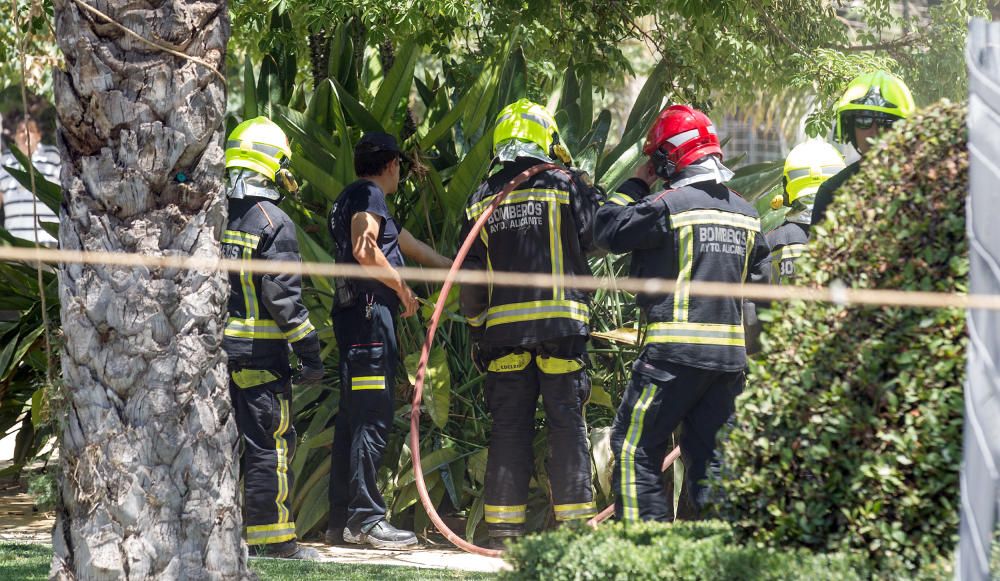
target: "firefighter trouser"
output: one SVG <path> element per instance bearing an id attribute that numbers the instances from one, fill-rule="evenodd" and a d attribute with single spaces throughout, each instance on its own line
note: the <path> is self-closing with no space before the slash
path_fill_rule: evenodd
<path id="1" fill-rule="evenodd" d="M 530 479 L 533 473 L 533 443 L 537 400 L 541 393 L 548 430 L 548 454 L 546 464 L 556 519 L 561 521 L 588 518 L 596 513 L 591 484 L 591 465 L 583 408 L 590 395 L 590 384 L 585 365 L 585 337 L 570 337 L 528 348 L 491 349 L 484 352 L 484 360 L 489 361 L 486 383 L 486 400 L 493 422 L 488 455 L 485 488 L 485 520 L 492 531 L 507 529 L 519 533 L 525 522 Z"/>
<path id="2" fill-rule="evenodd" d="M 293 482 L 293 475 L 289 469 L 296 443 L 296 435 L 291 416 L 291 385 L 289 369 L 264 369 L 242 368 L 230 365 L 230 392 L 243 447 L 241 466 L 244 480 L 244 506 L 247 543 L 253 545 L 284 542 L 296 539 L 295 526 L 291 513 L 290 492 Z"/>
<path id="3" fill-rule="evenodd" d="M 681 427 L 679 441 L 684 457 L 686 495 L 682 493 L 682 506 L 678 507 L 678 518 L 697 518 L 702 503 L 701 482 L 705 476 L 707 463 L 713 456 L 716 434 L 733 412 L 735 398 L 742 389 L 744 373 L 706 370 L 667 362 L 657 362 L 655 367 L 639 359 L 633 369 L 633 376 L 625 392 L 613 425 L 611 444 L 616 463 L 613 473 L 613 488 L 616 492 L 616 516 L 625 521 L 652 520 L 666 521 L 673 513 L 661 479 L 661 466 L 675 428 Z M 683 505 L 685 496 L 694 506 L 694 511 Z"/>
<path id="4" fill-rule="evenodd" d="M 334 315 L 334 329 L 340 352 L 340 368 L 341 390 L 333 444 L 330 489 L 330 529 L 348 528 L 357 533 L 385 518 L 386 505 L 377 485 L 377 478 L 392 421 L 394 402 L 394 390 L 398 351 L 395 331 L 394 308 L 378 303 L 367 303 L 337 311 Z"/>

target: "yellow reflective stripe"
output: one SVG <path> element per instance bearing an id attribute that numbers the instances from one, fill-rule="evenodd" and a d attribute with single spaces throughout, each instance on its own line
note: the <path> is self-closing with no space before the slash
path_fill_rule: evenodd
<path id="1" fill-rule="evenodd" d="M 288 445 L 284 437 L 288 429 L 290 422 L 289 403 L 288 399 L 276 396 L 279 403 L 280 417 L 279 424 L 273 435 L 275 441 L 276 455 L 276 467 L 277 487 L 276 504 L 279 523 L 286 523 L 290 521 L 290 513 L 285 503 L 289 494 L 288 471 Z"/>
<path id="2" fill-rule="evenodd" d="M 500 205 L 505 205 L 533 201 L 562 204 L 570 204 L 569 192 L 555 189 L 527 189 L 525 190 L 518 190 L 510 193 Z M 493 195 L 485 198 L 479 202 L 468 207 L 466 211 L 467 217 L 471 220 L 477 219 L 489 206 L 497 195 Z"/>
<path id="3" fill-rule="evenodd" d="M 271 372 L 266 370 L 244 369 L 230 373 L 235 385 L 243 389 L 254 387 L 268 383 L 277 380 L 278 376 Z"/>
<path id="4" fill-rule="evenodd" d="M 478 315 L 474 317 L 465 317 L 468 324 L 474 327 L 478 327 L 482 326 L 485 322 L 487 317 L 487 310 L 484 310 Z"/>
<path id="5" fill-rule="evenodd" d="M 671 228 L 677 228 L 699 224 L 725 225 L 742 228 L 760 233 L 760 222 L 759 218 L 744 215 L 715 209 L 699 209 L 680 212 L 670 216 Z"/>
<path id="6" fill-rule="evenodd" d="M 487 328 L 497 325 L 518 322 L 548 319 L 567 318 L 584 322 L 589 322 L 589 307 L 584 303 L 568 300 L 544 300 L 508 304 L 490 308 L 486 324 Z"/>
<path id="7" fill-rule="evenodd" d="M 549 226 L 550 252 L 552 273 L 554 278 L 553 293 L 552 297 L 555 301 L 564 299 L 565 291 L 562 281 L 563 269 L 563 257 L 561 239 L 561 210 L 558 204 L 549 204 Z"/>
<path id="8" fill-rule="evenodd" d="M 247 233 L 234 230 L 225 230 L 222 239 L 222 243 L 227 244 L 232 244 L 252 249 L 256 249 L 261 237 Z"/>
<path id="9" fill-rule="evenodd" d="M 645 343 L 680 343 L 706 345 L 733 346 L 745 346 L 744 330 L 742 325 L 676 322 L 659 322 L 648 324 L 646 331 Z"/>
<path id="10" fill-rule="evenodd" d="M 307 319 L 302 323 L 294 328 L 290 331 L 284 333 L 286 338 L 290 343 L 294 343 L 306 337 L 311 332 L 315 330 L 315 329 L 310 320 Z"/>
<path id="11" fill-rule="evenodd" d="M 285 335 L 280 329 L 275 321 L 267 319 L 262 319 L 258 320 L 252 319 L 230 318 L 227 323 L 224 335 L 232 337 L 259 339 L 286 339 Z"/>
<path id="12" fill-rule="evenodd" d="M 583 368 L 583 364 L 579 361 L 575 359 L 565 359 L 541 355 L 536 358 L 536 362 L 540 370 L 544 373 L 550 375 L 558 375 L 572 373 L 578 371 Z"/>
<path id="13" fill-rule="evenodd" d="M 741 282 L 745 282 L 747 278 L 750 256 L 755 244 L 755 238 L 756 234 L 753 232 L 748 232 L 747 243 L 745 251 L 745 257 L 744 268 L 742 274 Z"/>
<path id="14" fill-rule="evenodd" d="M 804 253 L 807 245 L 800 243 L 792 244 L 780 248 L 773 253 L 778 255 L 779 260 L 790 258 L 798 258 Z"/>
<path id="15" fill-rule="evenodd" d="M 351 384 L 351 391 L 364 390 L 380 390 L 385 388 L 385 376 L 362 376 L 360 377 L 352 377 Z"/>
<path id="16" fill-rule="evenodd" d="M 484 515 L 487 523 L 508 523 L 517 524 L 524 523 L 526 519 L 526 505 L 516 505 L 512 506 L 492 505 L 484 505 Z"/>
<path id="17" fill-rule="evenodd" d="M 690 281 L 692 276 L 694 249 L 694 238 L 692 225 L 679 229 L 679 268 L 674 295 L 674 308 L 673 317 L 675 321 L 684 321 L 688 318 L 689 303 Z"/>
<path id="18" fill-rule="evenodd" d="M 252 545 L 276 543 L 292 540 L 296 538 L 295 527 L 295 522 L 283 522 L 278 524 L 248 526 L 246 529 L 247 533 L 247 544 Z"/>
<path id="19" fill-rule="evenodd" d="M 554 510 L 556 519 L 561 521 L 586 518 L 595 515 L 597 512 L 596 503 L 592 501 L 585 503 L 554 505 Z"/>
<path id="20" fill-rule="evenodd" d="M 608 196 L 607 203 L 611 203 L 616 205 L 625 206 L 635 203 L 634 199 L 626 194 L 620 192 L 616 192 Z"/>
<path id="21" fill-rule="evenodd" d="M 645 387 L 632 410 L 629 426 L 623 444 L 620 463 L 620 481 L 623 510 L 622 519 L 626 521 L 638 521 L 640 515 L 638 501 L 635 466 L 635 454 L 642 435 L 644 419 L 646 413 L 652 402 L 656 388 L 656 384 L 650 384 Z"/>
<path id="22" fill-rule="evenodd" d="M 494 360 L 490 361 L 488 367 L 488 371 L 498 373 L 502 373 L 520 371 L 524 370 L 530 364 L 532 357 L 530 353 L 526 352 L 510 353 Z"/>

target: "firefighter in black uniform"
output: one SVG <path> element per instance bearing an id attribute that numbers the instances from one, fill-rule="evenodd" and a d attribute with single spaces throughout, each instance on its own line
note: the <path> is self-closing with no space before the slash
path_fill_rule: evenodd
<path id="1" fill-rule="evenodd" d="M 243 467 L 247 542 L 256 555 L 302 559 L 316 559 L 316 550 L 297 545 L 289 498 L 293 480 L 289 468 L 297 437 L 291 418 L 292 376 L 288 353 L 290 344 L 302 367 L 300 383 L 319 382 L 324 372 L 320 354 L 320 342 L 302 300 L 300 275 L 252 272 L 230 273 L 229 317 L 224 332 L 224 347 L 229 359 L 230 391 L 243 444 Z M 261 116 L 238 125 L 228 137 L 225 157 L 229 180 L 229 221 L 222 240 L 223 255 L 230 259 L 300 261 L 295 225 L 277 205 L 283 197 L 276 185 L 293 193 L 298 187 L 287 168 L 291 154 L 287 140 L 280 128 L 268 119 Z"/>
<path id="2" fill-rule="evenodd" d="M 589 518 L 596 513 L 591 484 L 591 466 L 583 408 L 590 394 L 585 343 L 588 339 L 590 294 L 555 284 L 549 289 L 463 285 L 460 294 L 461 310 L 469 322 L 481 365 L 487 368 L 486 401 L 493 420 L 485 483 L 485 516 L 493 548 L 502 548 L 505 540 L 524 534 L 529 485 L 533 470 L 533 445 L 537 399 L 541 395 L 544 405 L 549 444 L 547 468 L 556 520 L 563 522 Z M 492 215 L 466 259 L 464 268 L 494 272 L 535 272 L 560 276 L 591 275 L 585 256 L 592 248 L 592 221 L 602 196 L 580 175 L 547 170 L 533 176 L 511 192 Z M 569 153 L 559 142 L 556 122 L 544 107 L 522 99 L 500 111 L 493 134 L 495 171 L 468 200 L 462 240 L 491 201 L 513 177 L 533 166 L 558 159 L 568 164 Z"/>
<path id="3" fill-rule="evenodd" d="M 330 488 L 330 516 L 326 536 L 327 544 L 363 544 L 385 548 L 400 548 L 415 545 L 417 540 L 413 532 L 396 529 L 385 519 L 386 505 L 377 486 L 377 478 L 393 417 L 396 369 L 399 358 L 396 333 L 396 312 L 401 306 L 404 318 L 415 314 L 418 306 L 416 295 L 394 269 L 404 265 L 404 256 L 426 266 L 449 268 L 452 262 L 416 239 L 393 218 L 385 197 L 397 192 L 401 176 L 401 163 L 406 159 L 393 136 L 383 133 L 370 133 L 363 136 L 354 149 L 355 171 L 359 179 L 346 187 L 333 205 L 328 224 L 335 246 L 335 261 L 391 269 L 364 280 L 338 279 L 332 314 L 340 356 L 341 393 L 333 443 Z"/>
<path id="4" fill-rule="evenodd" d="M 636 298 L 646 321 L 644 343 L 612 428 L 612 448 L 616 461 L 613 476 L 617 516 L 625 521 L 666 520 L 671 512 L 659 472 L 672 432 L 681 425 L 680 445 L 684 455 L 685 483 L 695 504 L 701 504 L 701 483 L 714 450 L 716 433 L 734 411 L 734 400 L 743 387 L 746 357 L 741 298 L 690 296 L 690 281 L 767 282 L 769 253 L 755 208 L 723 185 L 733 174 L 721 164 L 722 154 L 714 126 L 702 112 L 677 104 L 663 111 L 650 131 L 644 148 L 651 171 L 668 182 L 671 190 L 642 196 L 654 180 L 632 179 L 628 185 L 641 199 L 630 205 L 606 204 L 598 211 L 595 223 L 596 244 L 615 253 L 631 252 L 631 277 L 677 279 L 677 289 L 671 294 L 639 294 Z"/>

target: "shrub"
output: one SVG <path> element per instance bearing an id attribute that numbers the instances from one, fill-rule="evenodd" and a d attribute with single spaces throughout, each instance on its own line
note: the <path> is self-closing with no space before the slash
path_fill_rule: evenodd
<path id="1" fill-rule="evenodd" d="M 735 523 L 738 535 L 775 545 L 791 545 L 831 551 L 859 548 L 878 566 L 912 571 L 952 553 L 957 539 L 965 350 L 965 315 L 962 310 L 848 306 L 790 301 L 767 312 L 762 357 L 752 364 L 746 391 L 738 402 L 736 422 L 723 449 L 726 474 L 721 484 L 722 514 Z M 859 173 L 845 184 L 831 206 L 826 224 L 814 230 L 808 251 L 798 262 L 803 284 L 826 285 L 839 280 L 849 287 L 951 292 L 967 290 L 968 260 L 965 230 L 967 167 L 965 107 L 942 102 L 903 123 L 870 152 Z"/>
<path id="2" fill-rule="evenodd" d="M 737 579 L 774 580 L 784 579 L 839 580 L 863 579 L 868 576 L 863 559 L 842 554 L 817 555 L 803 549 L 782 550 L 737 544 L 732 531 L 726 523 L 708 521 L 699 523 L 647 523 L 627 525 L 620 523 L 601 526 L 598 530 L 563 528 L 547 533 L 529 536 L 511 548 L 506 557 L 514 569 L 502 575 L 502 579 L 544 579 L 548 581 L 619 580 L 634 581 L 660 579 L 693 580 L 711 579 L 720 581 Z"/>

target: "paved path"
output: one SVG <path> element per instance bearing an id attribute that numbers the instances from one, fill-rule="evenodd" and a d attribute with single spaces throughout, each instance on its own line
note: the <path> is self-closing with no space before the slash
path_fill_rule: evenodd
<path id="1" fill-rule="evenodd" d="M 356 548 L 343 546 L 329 546 L 319 543 L 306 542 L 306 545 L 316 548 L 320 552 L 322 561 L 327 562 L 403 566 L 433 569 L 445 569 L 481 572 L 496 572 L 509 567 L 503 560 L 466 553 L 449 546 L 433 545 L 424 545 L 417 549 L 405 551 L 398 551 Z M 35 512 L 30 497 L 7 485 L 0 484 L 0 541 L 28 542 L 50 544 L 52 527 L 54 523 L 54 514 Z"/>

